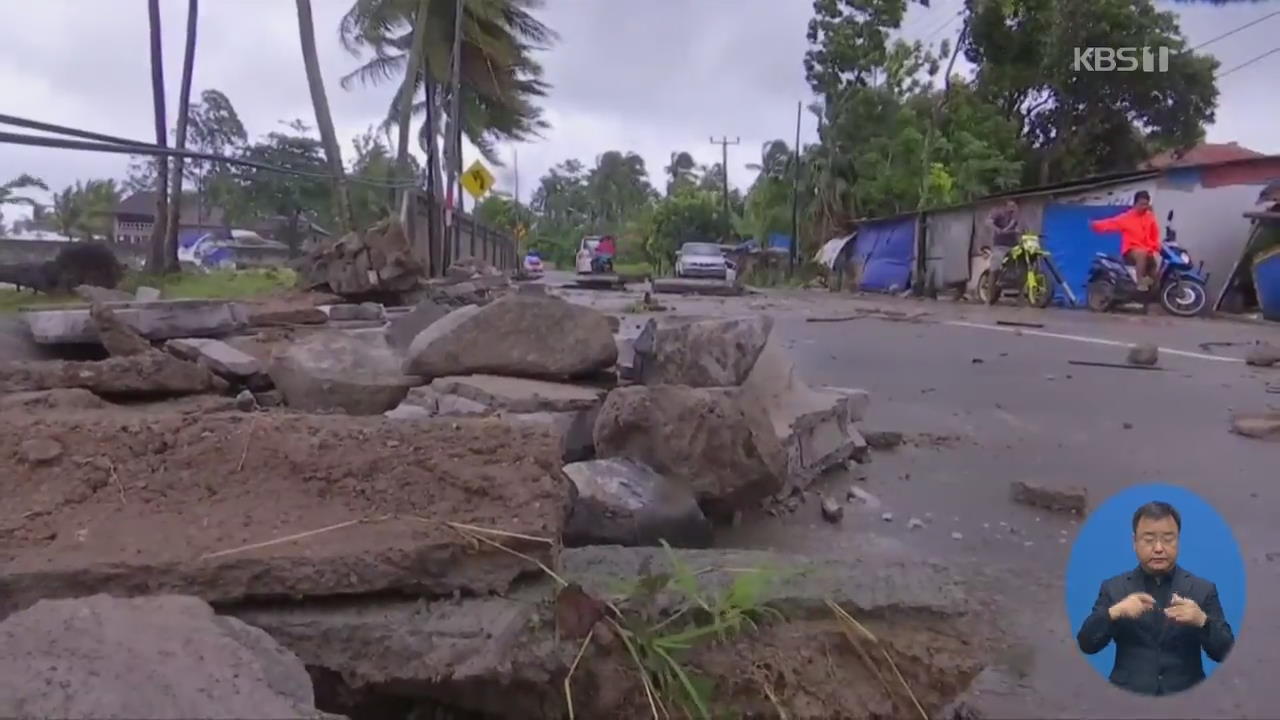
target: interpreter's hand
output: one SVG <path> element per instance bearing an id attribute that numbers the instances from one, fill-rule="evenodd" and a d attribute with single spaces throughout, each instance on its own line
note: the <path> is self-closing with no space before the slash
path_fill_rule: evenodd
<path id="1" fill-rule="evenodd" d="M 1175 593 L 1172 597 L 1170 605 L 1164 612 L 1167 617 L 1180 624 L 1196 627 L 1203 627 L 1207 620 L 1207 616 L 1196 602 Z"/>
<path id="2" fill-rule="evenodd" d="M 1155 600 L 1150 594 L 1143 592 L 1134 592 L 1118 602 L 1109 609 L 1109 614 L 1112 620 L 1121 619 L 1135 619 L 1155 607 Z"/>

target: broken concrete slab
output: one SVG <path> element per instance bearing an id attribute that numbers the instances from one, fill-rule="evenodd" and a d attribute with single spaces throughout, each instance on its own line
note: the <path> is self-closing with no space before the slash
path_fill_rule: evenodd
<path id="1" fill-rule="evenodd" d="M 650 319 L 634 344 L 636 370 L 640 381 L 648 385 L 685 385 L 693 387 L 724 387 L 741 385 L 746 379 L 769 338 L 773 325 L 773 317 L 761 315 L 749 317 L 724 319 L 712 318 L 667 317 Z"/>
<path id="2" fill-rule="evenodd" d="M 5 531 L 5 552 L 0 568 L 0 617 L 40 600 L 104 593 L 124 597 L 160 593 L 189 594 L 214 603 L 314 596 L 399 593 L 432 596 L 502 592 L 529 569 L 524 559 L 473 541 L 445 524 L 451 522 L 544 538 L 548 541 L 501 539 L 511 548 L 549 563 L 569 502 L 557 438 L 541 428 L 490 421 L 395 423 L 383 419 L 279 413 L 176 414 L 156 411 L 142 414 L 112 412 L 52 415 L 0 414 L 0 457 L 15 457 L 24 437 L 75 437 L 74 455 L 87 461 L 70 473 L 65 465 L 12 465 L 4 473 L 0 525 Z"/>
<path id="3" fill-rule="evenodd" d="M 90 317 L 99 341 L 111 356 L 121 357 L 151 353 L 154 349 L 151 344 L 131 327 L 122 321 L 107 305 L 99 303 L 92 306 L 90 310 Z"/>
<path id="4" fill-rule="evenodd" d="M 1249 414 L 1242 413 L 1233 415 L 1231 422 L 1231 432 L 1250 438 L 1280 440 L 1280 412 L 1267 412 L 1269 413 Z"/>
<path id="5" fill-rule="evenodd" d="M 448 314 L 451 309 L 428 299 L 419 303 L 409 312 L 391 319 L 385 331 L 387 343 L 397 352 L 403 354 L 407 352 L 414 339 L 425 329 Z"/>
<path id="6" fill-rule="evenodd" d="M 721 598 L 748 572 L 761 570 L 761 604 L 780 612 L 789 622 L 762 617 L 758 630 L 719 642 L 700 643 L 681 660 L 690 671 L 727 683 L 766 657 L 788 656 L 805 648 L 826 647 L 830 662 L 802 663 L 789 670 L 793 682 L 804 682 L 805 694 L 779 693 L 778 702 L 791 719 L 904 717 L 914 708 L 908 700 L 890 694 L 847 643 L 822 641 L 842 636 L 826 600 L 833 601 L 871 627 L 896 658 L 898 669 L 907 677 L 929 677 L 931 682 L 912 685 L 920 703 L 931 710 L 951 700 L 982 667 L 967 631 L 972 608 L 955 579 L 941 565 L 866 555 L 852 560 L 824 560 L 752 551 L 672 550 L 681 567 L 695 569 L 700 593 Z M 308 664 L 344 678 L 356 696 L 418 698 L 446 702 L 452 707 L 506 720 L 567 717 L 562 684 L 582 642 L 558 637 L 554 582 L 544 580 L 507 596 L 430 601 L 387 599 L 232 609 L 236 616 L 265 630 Z M 590 642 L 574 674 L 573 695 L 577 716 L 595 718 L 632 717 L 636 708 L 648 707 L 635 675 L 633 661 L 619 643 Z M 596 546 L 563 551 L 557 571 L 596 598 L 609 597 L 630 613 L 628 602 L 618 597 L 620 579 L 636 580 L 677 572 L 665 549 Z M 759 692 L 715 694 L 716 706 L 734 717 L 774 717 L 779 709 Z M 663 618 L 685 609 L 690 601 L 685 592 L 669 585 L 653 597 L 652 612 Z"/>
<path id="7" fill-rule="evenodd" d="M 1010 486 L 1010 498 L 1017 503 L 1056 512 L 1064 512 L 1083 516 L 1087 511 L 1087 490 L 1081 487 L 1063 488 L 1059 489 L 1046 487 L 1037 483 L 1025 481 L 1011 481 Z"/>
<path id="8" fill-rule="evenodd" d="M 744 289 L 737 284 L 721 280 L 705 279 L 671 278 L 653 278 L 650 282 L 653 292 L 671 294 L 689 294 L 723 296 L 732 296 L 744 294 Z"/>
<path id="9" fill-rule="evenodd" d="M 602 403 L 607 392 L 600 388 L 539 380 L 492 375 L 479 374 L 466 376 L 450 376 L 435 378 L 430 386 L 436 393 L 456 395 L 481 404 L 495 411 L 514 413 L 561 412 L 595 409 Z"/>
<path id="10" fill-rule="evenodd" d="M 152 302 L 160 300 L 161 296 L 161 291 L 156 288 L 145 286 L 139 286 L 136 291 L 133 299 L 138 302 Z"/>
<path id="11" fill-rule="evenodd" d="M 383 416 L 391 420 L 404 421 L 423 421 L 436 419 L 436 415 L 433 411 L 421 406 L 409 404 L 403 402 L 391 410 L 384 412 Z"/>
<path id="12" fill-rule="evenodd" d="M 263 631 L 234 618 L 219 616 L 202 600 L 174 595 L 129 599 L 98 595 L 72 600 L 42 601 L 0 623 L 0 717 L 149 718 L 164 720 L 203 718 L 226 720 L 251 717 L 290 718 L 318 718 L 325 715 L 316 709 L 311 680 L 302 662 Z"/>
<path id="13" fill-rule="evenodd" d="M 385 307 L 378 303 L 366 302 L 364 303 L 352 303 L 333 305 L 320 308 L 326 312 L 330 321 L 382 321 L 386 319 Z"/>
<path id="14" fill-rule="evenodd" d="M 593 431 L 595 421 L 599 407 L 588 410 L 561 412 L 504 413 L 499 416 L 509 422 L 540 425 L 548 429 L 559 438 L 564 463 L 573 463 L 592 459 L 595 454 Z"/>
<path id="15" fill-rule="evenodd" d="M 57 358 L 54 348 L 36 343 L 32 337 L 28 326 L 26 322 L 17 317 L 0 316 L 0 362 L 49 360 Z"/>
<path id="16" fill-rule="evenodd" d="M 619 457 L 640 461 L 669 478 L 684 482 L 692 489 L 705 513 L 714 520 L 726 521 L 738 512 L 781 490 L 787 470 L 787 457 L 775 434 L 766 410 L 752 397 L 738 388 L 691 388 L 683 386 L 631 386 L 610 391 L 593 427 L 596 453 L 602 458 Z"/>
<path id="17" fill-rule="evenodd" d="M 765 409 L 774 433 L 786 454 L 786 478 L 791 487 L 804 489 L 826 470 L 842 465 L 857 452 L 860 439 L 850 421 L 851 397 L 841 392 L 818 391 L 809 387 L 800 376 L 789 353 L 778 338 L 771 338 L 761 351 L 742 387 L 749 394 Z"/>
<path id="18" fill-rule="evenodd" d="M 0 412 L 12 411 L 51 410 L 85 410 L 106 408 L 108 404 L 90 391 L 77 388 L 64 388 L 43 391 L 8 393 L 0 396 Z"/>
<path id="19" fill-rule="evenodd" d="M 826 392 L 838 393 L 847 397 L 846 409 L 849 422 L 856 423 L 864 420 L 870 405 L 870 394 L 867 390 L 827 386 L 822 386 L 819 390 Z"/>
<path id="20" fill-rule="evenodd" d="M 687 484 L 668 479 L 641 462 L 613 458 L 572 463 L 563 468 L 574 489 L 572 506 L 564 530 L 563 541 L 566 547 L 579 547 L 589 545 L 658 546 L 663 541 L 674 547 L 706 548 L 712 543 L 712 527 L 698 506 L 696 498 Z"/>
<path id="21" fill-rule="evenodd" d="M 1270 367 L 1280 363 L 1280 348 L 1269 344 L 1262 343 L 1252 346 L 1248 351 L 1245 359 L 1247 364 L 1251 366 L 1262 367 Z"/>
<path id="22" fill-rule="evenodd" d="M 89 285 L 81 285 L 74 288 L 73 292 L 82 299 L 90 303 L 111 302 L 130 302 L 135 300 L 135 296 L 125 291 Z"/>
<path id="23" fill-rule="evenodd" d="M 170 340 L 165 345 L 165 349 L 177 357 L 189 361 L 196 362 L 224 377 L 235 380 L 244 380 L 263 372 L 263 366 L 257 359 L 219 340 L 203 338 L 183 338 Z"/>
<path id="24" fill-rule="evenodd" d="M 161 352 L 153 352 L 148 354 L 111 358 L 101 361 L 52 361 L 0 363 L 0 393 L 40 391 L 64 388 L 82 388 L 103 396 L 124 396 L 139 397 L 165 395 L 197 394 L 218 391 L 221 387 L 215 377 L 205 368 L 183 361 Z"/>
<path id="25" fill-rule="evenodd" d="M 431 378 L 482 373 L 548 379 L 570 378 L 608 369 L 617 361 L 617 350 L 604 315 L 594 310 L 556 298 L 510 295 L 485 306 L 469 306 L 458 309 L 429 326 L 411 344 L 404 367 L 406 373 Z"/>
<path id="26" fill-rule="evenodd" d="M 249 306 L 246 309 L 246 325 L 258 327 L 273 327 L 297 325 L 322 325 L 328 323 L 329 317 L 323 310 L 316 306 L 281 303 L 268 303 L 270 304 Z"/>
<path id="27" fill-rule="evenodd" d="M 862 431 L 863 436 L 870 447 L 877 450 L 892 450 L 902 445 L 906 439 L 904 435 L 901 431 L 885 430 L 867 429 Z"/>
<path id="28" fill-rule="evenodd" d="M 233 303 L 207 300 L 169 300 L 150 303 L 132 303 L 112 306 L 112 310 L 121 321 L 149 340 L 155 341 L 183 337 L 219 337 L 242 329 L 245 325 L 243 317 L 235 310 Z M 34 340 L 42 344 L 98 343 L 99 339 L 88 307 L 73 309 L 37 310 L 22 311 L 22 316 L 28 325 Z"/>
<path id="29" fill-rule="evenodd" d="M 350 334 L 338 332 L 318 332 L 304 337 L 289 345 L 280 347 L 273 353 L 268 372 L 275 385 L 283 394 L 289 407 L 306 412 L 341 410 L 352 415 L 377 415 L 396 407 L 404 398 L 411 387 L 420 384 L 419 379 L 402 374 L 399 369 L 400 359 L 388 347 L 365 342 Z"/>

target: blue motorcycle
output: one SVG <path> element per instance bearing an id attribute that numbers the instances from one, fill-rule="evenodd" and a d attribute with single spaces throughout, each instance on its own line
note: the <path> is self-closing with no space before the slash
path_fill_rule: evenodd
<path id="1" fill-rule="evenodd" d="M 1165 238 L 1160 251 L 1161 268 L 1159 282 L 1154 292 L 1161 306 L 1170 314 L 1181 317 L 1193 317 L 1203 312 L 1207 304 L 1207 275 L 1203 273 L 1203 261 L 1197 266 L 1193 266 L 1189 253 L 1177 244 L 1175 230 L 1166 225 Z M 1087 285 L 1087 305 L 1094 312 L 1105 312 L 1121 304 L 1138 303 L 1144 306 L 1152 300 L 1152 291 L 1144 292 L 1137 286 L 1135 270 L 1123 260 L 1104 253 L 1097 253 L 1090 268 Z M 1167 219 L 1172 222 L 1173 214 L 1171 210 Z"/>

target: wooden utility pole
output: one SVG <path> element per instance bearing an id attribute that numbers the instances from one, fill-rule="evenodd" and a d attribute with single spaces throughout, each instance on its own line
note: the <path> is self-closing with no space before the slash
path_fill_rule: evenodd
<path id="1" fill-rule="evenodd" d="M 728 187 L 727 154 L 727 147 L 730 145 L 736 145 L 740 143 L 740 138 L 736 138 L 730 142 L 725 135 L 721 140 L 716 140 L 713 136 L 710 140 L 711 144 L 719 144 L 722 148 L 722 199 L 724 216 L 726 224 L 724 242 L 728 242 L 732 225 L 730 218 Z"/>

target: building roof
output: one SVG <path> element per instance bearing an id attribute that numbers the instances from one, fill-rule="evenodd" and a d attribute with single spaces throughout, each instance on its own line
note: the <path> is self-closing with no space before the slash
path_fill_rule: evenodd
<path id="1" fill-rule="evenodd" d="M 1143 169 L 1157 169 L 1212 164 L 1265 157 L 1265 154 L 1244 147 L 1235 142 L 1227 143 L 1202 143 L 1186 150 L 1169 150 L 1153 156 L 1142 165 Z"/>
<path id="2" fill-rule="evenodd" d="M 218 225 L 223 224 L 223 212 L 221 208 L 214 206 L 201 207 L 198 197 L 193 193 L 183 193 L 179 224 L 187 226 Z M 128 215 L 143 216 L 154 219 L 154 215 L 157 196 L 156 191 L 140 191 L 132 194 L 122 200 L 115 209 L 115 215 Z"/>

